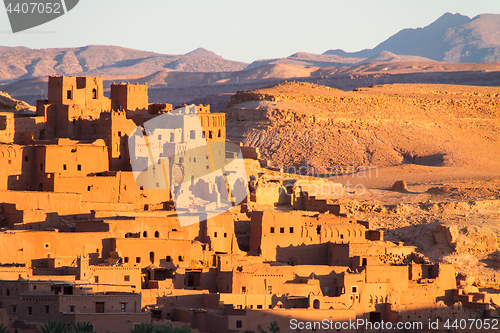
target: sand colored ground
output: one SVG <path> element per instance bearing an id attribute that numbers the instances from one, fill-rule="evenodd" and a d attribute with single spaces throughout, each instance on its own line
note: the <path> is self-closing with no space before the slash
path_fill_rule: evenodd
<path id="1" fill-rule="evenodd" d="M 286 83 L 280 85 L 237 94 L 226 107 L 229 138 L 259 147 L 262 154 L 271 160 L 274 165 L 282 167 L 312 165 L 308 170 L 313 173 L 330 170 L 333 180 L 344 185 L 345 189 L 341 194 L 317 193 L 346 205 L 349 214 L 360 220 L 370 221 L 378 228 L 385 231 L 386 240 L 404 241 L 406 245 L 414 245 L 432 261 L 453 263 L 460 274 L 468 275 L 478 287 L 498 287 L 500 283 L 498 245 L 500 214 L 500 88 L 441 85 L 411 85 L 399 84 L 360 89 L 348 92 L 311 84 Z M 407 190 L 391 191 L 392 184 L 401 180 L 407 182 Z M 344 174 L 333 175 L 338 170 Z"/>

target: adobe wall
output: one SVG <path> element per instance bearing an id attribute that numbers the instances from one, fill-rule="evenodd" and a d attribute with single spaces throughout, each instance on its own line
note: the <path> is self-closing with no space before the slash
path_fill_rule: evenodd
<path id="1" fill-rule="evenodd" d="M 315 321 L 321 322 L 324 319 L 332 320 L 334 322 L 343 322 L 351 320 L 356 321 L 356 314 L 354 310 L 347 309 L 343 310 L 320 310 L 310 311 L 306 309 L 274 309 L 272 310 L 250 310 L 242 311 L 239 315 L 235 313 L 230 315 L 228 319 L 228 324 L 229 330 L 235 330 L 240 332 L 249 331 L 257 331 L 261 328 L 267 331 L 271 322 L 276 321 L 279 327 L 290 331 L 290 322 L 291 318 L 306 322 Z M 354 333 L 357 330 L 342 329 L 342 332 Z M 216 328 L 205 329 L 210 332 L 217 332 Z M 239 329 L 237 326 L 238 320 L 241 324 Z"/>
<path id="2" fill-rule="evenodd" d="M 210 218 L 207 220 L 201 222 L 201 226 L 203 235 L 203 242 L 210 244 L 210 249 L 218 253 L 234 253 L 239 252 L 238 246 L 234 231 L 234 224 L 232 215 L 229 213 L 224 213 Z"/>
<path id="3" fill-rule="evenodd" d="M 301 295 L 306 296 L 311 292 L 318 293 L 324 292 L 324 287 L 330 287 L 327 293 L 332 291 L 335 280 L 341 277 L 347 268 L 343 267 L 334 267 L 323 265 L 272 266 L 266 263 L 256 264 L 246 264 L 239 270 L 234 270 L 230 272 L 220 272 L 218 280 L 218 291 L 222 293 L 246 294 L 289 294 L 297 296 Z"/>
<path id="4" fill-rule="evenodd" d="M 102 233 L 85 233 L 85 237 L 78 233 L 61 233 L 50 231 L 38 231 L 34 232 L 24 231 L 6 232 L 0 233 L 0 244 L 16 244 L 13 246 L 4 246 L 0 247 L 0 258 L 5 263 L 16 263 L 25 264 L 30 267 L 33 260 L 38 259 L 60 257 L 73 257 L 75 258 L 79 255 L 90 255 L 91 260 L 91 264 L 97 264 L 103 261 L 102 254 L 106 259 L 111 250 L 108 245 L 104 242 Z"/>
<path id="5" fill-rule="evenodd" d="M 0 280 L 16 280 L 20 277 L 24 279 L 28 279 L 32 274 L 32 270 L 28 267 L 0 267 Z M 0 291 L 0 295 L 3 295 L 3 291 Z"/>
<path id="6" fill-rule="evenodd" d="M 88 177 L 80 177 L 62 176 L 54 175 L 54 193 L 77 193 L 81 194 L 82 201 L 95 202 L 119 202 L 119 177 L 113 177 L 98 176 Z"/>
<path id="7" fill-rule="evenodd" d="M 115 313 L 103 315 L 102 314 L 82 313 L 68 314 L 70 313 L 64 313 L 62 320 L 72 323 L 81 322 L 88 322 L 92 323 L 94 332 L 98 333 L 117 332 L 129 332 L 137 324 L 151 321 L 151 312 L 140 312 L 138 313 Z"/>
<path id="8" fill-rule="evenodd" d="M 80 280 L 85 280 L 90 282 L 89 286 L 91 286 L 94 292 L 110 292 L 114 291 L 119 292 L 141 292 L 141 269 L 138 267 L 120 267 L 116 266 L 112 267 L 102 266 L 90 266 L 86 272 L 87 276 L 79 276 Z"/>
<path id="9" fill-rule="evenodd" d="M 104 172 L 109 170 L 108 157 L 108 149 L 101 139 L 92 144 L 76 144 L 76 142 L 66 139 L 59 139 L 57 145 L 42 145 L 36 147 L 36 165 L 38 173 L 56 173 L 65 176 L 82 177 L 86 176 L 90 173 Z"/>
<path id="10" fill-rule="evenodd" d="M 35 182 L 35 175 L 33 171 L 35 164 L 35 152 L 34 148 L 30 146 L 28 147 L 17 145 L 4 145 L 0 144 L 0 190 L 32 190 Z M 2 200 L 0 196 L 0 203 Z"/>
<path id="11" fill-rule="evenodd" d="M 225 113 L 199 113 L 199 117 L 203 132 L 204 132 L 204 136 L 207 142 L 214 141 L 225 142 L 226 138 L 226 132 Z"/>
<path id="12" fill-rule="evenodd" d="M 121 217 L 111 218 L 109 212 L 96 212 L 98 216 L 102 215 L 107 218 L 97 221 L 80 222 L 76 224 L 76 231 L 89 232 L 92 228 L 96 228 L 108 231 L 111 237 L 122 238 L 150 238 L 173 239 L 201 240 L 200 228 L 200 224 L 193 224 L 185 227 L 181 227 L 177 215 L 172 212 L 146 212 L 140 215 L 138 211 L 135 217 L 128 212 L 124 212 L 120 215 L 126 215 L 129 217 Z M 148 214 L 151 216 L 144 216 Z"/>
<path id="13" fill-rule="evenodd" d="M 137 85 L 129 84 L 111 84 L 110 97 L 112 101 L 111 109 L 120 111 L 125 110 L 148 110 L 148 101 L 147 84 L 143 85 L 135 84 Z"/>
<path id="14" fill-rule="evenodd" d="M 32 137 L 36 139 L 40 138 L 40 134 L 45 127 L 45 118 L 38 116 L 28 116 L 16 114 L 12 112 L 0 112 L 0 143 L 9 143 L 24 144 L 25 140 L 25 131 L 28 137 Z"/>
<path id="15" fill-rule="evenodd" d="M 415 252 L 415 247 L 398 245 L 397 246 L 390 242 L 374 241 L 358 243 L 339 244 L 332 242 L 328 244 L 328 249 L 329 265 L 343 265 L 348 266 L 354 269 L 360 266 L 371 265 L 396 264 L 400 265 L 410 263 L 411 259 L 411 255 Z"/>
<path id="16" fill-rule="evenodd" d="M 103 95 L 103 86 L 102 77 L 78 77 L 56 76 L 49 76 L 48 87 L 48 103 L 53 104 L 77 105 L 82 108 L 97 110 L 110 110 L 110 100 Z"/>
<path id="17" fill-rule="evenodd" d="M 83 213 L 87 213 L 81 207 L 81 195 L 72 193 L 56 193 L 46 192 L 24 191 L 0 191 L 1 202 L 15 204 L 17 210 L 41 210 L 45 212 L 56 212 L 60 215 L 71 215 Z"/>
<path id="18" fill-rule="evenodd" d="M 14 113 L 10 112 L 0 112 L 0 142 L 5 143 L 13 143 L 14 141 L 15 132 Z"/>
<path id="19" fill-rule="evenodd" d="M 128 119 L 126 111 L 117 111 L 113 110 L 113 111 L 102 113 L 101 116 L 100 122 L 103 129 L 100 134 L 102 138 L 106 141 L 109 148 L 109 156 L 110 170 L 116 171 L 120 170 L 127 171 L 131 171 L 128 143 L 129 135 L 136 129 L 137 125 L 132 119 Z"/>
<path id="20" fill-rule="evenodd" d="M 117 238 L 112 240 L 112 251 L 118 252 L 120 257 L 124 258 L 125 267 L 136 265 L 140 267 L 146 267 L 150 265 L 165 266 L 170 262 L 178 267 L 188 267 L 199 266 L 201 261 L 207 265 L 211 265 L 211 254 L 207 249 L 203 250 L 204 245 L 198 242 L 193 242 L 189 240 L 170 240 L 150 238 Z"/>
<path id="21" fill-rule="evenodd" d="M 145 188 L 141 189 L 137 184 L 135 180 L 133 172 L 125 171 L 120 171 L 116 174 L 120 177 L 120 202 L 125 202 L 136 203 L 136 206 L 144 209 L 146 204 L 159 204 L 171 200 L 171 194 L 169 189 L 149 189 Z"/>
<path id="22" fill-rule="evenodd" d="M 316 217 L 311 217 L 303 216 L 303 213 L 299 211 L 285 212 L 265 211 L 261 212 L 253 211 L 251 219 L 250 249 L 262 254 L 263 258 L 271 260 L 276 260 L 277 256 L 276 247 L 280 248 L 280 259 L 292 256 L 300 260 L 297 254 L 301 252 L 293 248 L 301 245 L 303 250 L 308 249 L 302 245 L 314 245 L 325 244 L 329 241 L 337 243 L 348 242 L 361 242 L 365 241 L 365 227 L 356 223 L 354 219 L 335 217 L 328 215 L 320 215 Z M 320 251 L 325 257 L 319 260 L 326 262 L 327 249 L 326 244 L 324 250 Z M 317 247 L 311 246 L 310 250 L 314 252 Z M 287 253 L 286 248 L 290 248 L 291 253 Z"/>

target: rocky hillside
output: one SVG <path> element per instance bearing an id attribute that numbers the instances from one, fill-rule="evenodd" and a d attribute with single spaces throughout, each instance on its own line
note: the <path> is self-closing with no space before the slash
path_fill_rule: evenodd
<path id="1" fill-rule="evenodd" d="M 277 166 L 301 166 L 308 165 L 329 170 L 344 170 L 350 166 L 371 166 L 384 167 L 408 163 L 434 167 L 448 167 L 475 168 L 483 170 L 500 170 L 500 138 L 498 134 L 500 127 L 500 92 L 498 88 L 436 85 L 415 85 L 397 84 L 358 89 L 348 92 L 308 83 L 283 83 L 275 86 L 249 91 L 237 92 L 222 111 L 227 113 L 227 137 L 261 149 L 262 153 Z"/>
<path id="2" fill-rule="evenodd" d="M 9 112 L 15 111 L 28 112 L 32 112 L 36 111 L 36 108 L 22 101 L 17 100 L 13 98 L 8 94 L 0 91 L 0 112 L 8 111 Z"/>

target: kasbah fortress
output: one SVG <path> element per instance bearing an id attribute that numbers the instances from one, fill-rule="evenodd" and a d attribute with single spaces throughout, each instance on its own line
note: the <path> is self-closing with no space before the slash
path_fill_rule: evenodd
<path id="1" fill-rule="evenodd" d="M 169 189 L 142 188 L 136 184 L 130 162 L 128 135 L 145 122 L 172 110 L 172 104 L 148 104 L 147 84 L 111 84 L 110 98 L 104 97 L 102 77 L 49 77 L 48 99 L 37 101 L 35 116 L 0 112 L 0 321 L 14 332 L 36 332 L 37 327 L 51 318 L 71 323 L 90 322 L 97 333 L 127 332 L 138 323 L 151 322 L 161 325 L 188 326 L 195 332 L 249 333 L 267 329 L 275 321 L 281 332 L 383 332 L 380 323 L 391 324 L 394 332 L 419 332 L 438 331 L 428 323 L 437 323 L 442 333 L 445 320 L 476 319 L 498 321 L 495 304 L 500 304 L 499 294 L 466 292 L 457 280 L 453 265 L 430 262 L 412 246 L 385 241 L 383 231 L 373 229 L 370 221 L 358 221 L 347 214 L 344 207 L 308 193 L 308 188 L 320 180 L 291 179 L 290 193 L 281 193 L 273 180 L 263 181 L 264 168 L 272 169 L 255 148 L 240 146 L 247 165 L 258 165 L 263 172 L 248 173 L 250 193 L 245 201 L 223 214 L 205 219 L 200 211 L 202 222 L 181 227 L 178 217 L 186 212 L 175 212 Z M 211 113 L 208 105 L 197 105 L 203 132 L 193 134 L 209 141 L 226 142 L 225 113 Z M 249 221 L 249 239 L 236 238 L 234 214 L 247 214 Z M 279 203 L 288 209 L 258 208 Z M 468 326 L 463 332 L 482 331 Z M 350 322 L 364 323 L 355 328 Z M 259 186 L 266 187 L 266 191 L 257 191 Z M 318 322 L 332 325 L 317 327 Z M 398 322 L 407 324 L 396 329 Z M 221 193 L 212 193 L 216 199 Z"/>

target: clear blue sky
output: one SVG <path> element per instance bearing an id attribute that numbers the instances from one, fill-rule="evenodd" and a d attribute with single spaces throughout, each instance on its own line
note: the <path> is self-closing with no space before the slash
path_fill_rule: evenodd
<path id="1" fill-rule="evenodd" d="M 20 33 L 12 34 L 5 9 L 0 8 L 0 46 L 25 46 L 33 48 L 66 47 L 75 47 L 93 44 L 102 45 L 114 45 L 168 54 L 184 54 L 198 47 L 204 47 L 228 59 L 249 62 L 254 60 L 287 56 L 297 52 L 322 53 L 329 49 L 343 49 L 347 51 L 356 51 L 375 46 L 403 28 L 414 28 L 426 26 L 446 12 L 457 13 L 473 17 L 481 13 L 500 13 L 500 0 L 281 0 L 256 0 L 252 1 L 230 0 L 80 0 L 79 4 L 64 16 L 45 24 Z"/>

